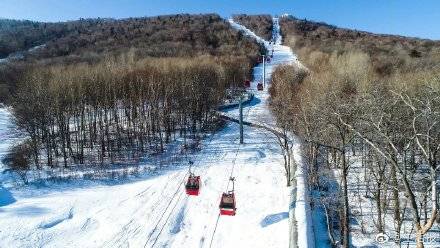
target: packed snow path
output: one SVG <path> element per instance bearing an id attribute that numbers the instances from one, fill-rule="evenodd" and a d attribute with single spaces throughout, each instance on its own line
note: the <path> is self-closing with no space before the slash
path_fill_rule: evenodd
<path id="1" fill-rule="evenodd" d="M 14 200 L 0 207 L 0 247 L 220 247 L 287 247 L 289 243 L 289 225 L 288 220 L 290 200 L 290 191 L 287 187 L 280 148 L 273 134 L 254 128 L 245 128 L 245 145 L 239 145 L 237 123 L 229 123 L 224 129 L 204 141 L 200 152 L 188 158 L 195 161 L 195 173 L 202 176 L 201 195 L 188 197 L 184 191 L 183 183 L 187 176 L 187 161 L 183 158 L 181 166 L 163 168 L 150 175 L 143 176 L 139 179 L 108 185 L 90 182 L 54 184 L 46 187 L 8 188 L 8 192 Z M 268 93 L 267 88 L 261 92 L 255 91 L 256 98 L 250 105 L 245 107 L 244 112 L 247 121 L 273 126 L 275 122 L 267 106 Z M 221 193 L 227 190 L 228 179 L 231 175 L 236 177 L 237 216 L 219 216 L 218 206 Z M 280 35 L 274 47 L 274 60 L 266 67 L 266 77 L 270 78 L 273 66 L 282 63 L 297 63 L 290 49 L 281 45 Z M 262 72 L 262 66 L 258 65 L 254 72 L 255 79 L 260 79 Z M 237 110 L 230 110 L 227 114 L 233 117 L 239 114 Z M 256 89 L 256 82 L 252 82 L 252 89 Z M 242 28 L 236 24 L 232 23 L 235 27 Z"/>

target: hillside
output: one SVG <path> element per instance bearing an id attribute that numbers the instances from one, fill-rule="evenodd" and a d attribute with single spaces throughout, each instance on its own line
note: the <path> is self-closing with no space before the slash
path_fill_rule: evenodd
<path id="1" fill-rule="evenodd" d="M 232 19 L 238 23 L 239 23 L 255 33 L 257 35 L 268 41 L 271 40 L 272 36 L 272 31 L 273 27 L 272 18 L 270 15 L 256 15 L 236 14 L 238 15 L 233 15 Z"/>
<path id="2" fill-rule="evenodd" d="M 38 49 L 38 57 L 48 58 L 52 57 L 72 55 L 83 57 L 94 57 L 90 54 L 118 53 L 127 51 L 134 48 L 140 57 L 152 56 L 156 57 L 173 56 L 194 56 L 202 54 L 221 55 L 243 55 L 249 52 L 248 47 L 253 48 L 253 44 L 231 29 L 227 23 L 217 15 L 213 14 L 201 15 L 191 15 L 181 14 L 175 15 L 140 18 L 133 18 L 117 20 L 113 19 L 83 19 L 76 21 L 56 23 L 43 23 L 24 21 L 0 20 L 0 36 L 3 43 L 0 52 L 0 56 L 4 57 L 10 53 L 26 50 L 35 46 L 45 44 L 45 47 Z M 236 49 L 238 45 L 242 49 Z"/>
<path id="3" fill-rule="evenodd" d="M 9 96 L 15 92 L 17 84 L 31 67 L 39 66 L 84 63 L 98 63 L 106 57 L 115 57 L 129 54 L 135 61 L 150 57 L 179 57 L 188 58 L 202 56 L 214 56 L 230 63 L 244 63 L 250 69 L 260 51 L 260 46 L 250 39 L 230 27 L 226 21 L 216 14 L 196 15 L 179 14 L 175 15 L 115 20 L 116 19 L 83 19 L 76 21 L 56 23 L 43 23 L 24 21 L 0 20 L 0 35 L 2 43 L 0 49 L 1 57 L 17 52 L 24 56 L 24 60 L 10 60 L 14 63 L 0 63 L 0 82 L 1 102 L 9 102 Z M 30 52 L 26 51 L 36 46 L 41 46 Z"/>
<path id="4" fill-rule="evenodd" d="M 180 14 L 154 17 L 119 19 L 86 19 L 58 23 L 0 20 L 0 37 L 7 41 L 0 44 L 0 139 L 0 227 L 0 246 L 11 247 L 20 246 L 181 247 L 423 247 L 439 246 L 440 220 L 439 191 L 440 177 L 440 41 L 373 33 L 336 27 L 329 24 L 299 19 L 286 14 L 279 18 L 266 15 L 236 15 L 226 21 L 216 14 L 195 15 Z M 268 52 L 266 61 L 256 62 L 260 54 Z"/>
<path id="5" fill-rule="evenodd" d="M 327 24 L 297 19 L 290 16 L 280 20 L 284 42 L 298 53 L 298 59 L 307 67 L 281 66 L 273 72 L 271 90 L 271 106 L 279 126 L 298 135 L 304 142 L 303 154 L 307 161 L 314 216 L 325 216 L 326 233 L 317 234 L 317 239 L 324 239 L 327 245 L 347 247 L 381 247 L 385 242 L 422 247 L 424 242 L 428 245 L 438 245 L 438 241 L 423 240 L 422 237 L 438 237 L 440 226 L 437 189 L 440 180 L 437 171 L 440 160 L 440 97 L 440 42 L 415 38 L 390 35 L 379 35 L 361 31 L 338 28 Z"/>
<path id="6" fill-rule="evenodd" d="M 436 41 L 392 35 L 381 35 L 362 31 L 340 28 L 325 23 L 299 19 L 291 16 L 280 19 L 280 23 L 281 27 L 281 31 L 284 36 L 284 42 L 298 52 L 301 59 L 308 63 L 308 58 L 312 52 L 320 52 L 326 54 L 342 54 L 354 51 L 368 54 L 371 58 L 375 71 L 381 75 L 386 75 L 398 70 L 403 71 L 421 69 L 431 69 L 439 65 L 440 59 L 440 41 Z"/>
<path id="7" fill-rule="evenodd" d="M 226 70 L 225 61 L 213 56 L 201 56 L 194 58 L 150 58 L 133 62 L 128 55 L 117 59 L 107 59 L 101 63 L 50 67 L 32 72 L 24 82 L 28 87 L 20 87 L 19 100 L 25 103 L 14 109 L 14 116 L 19 116 L 22 124 L 38 124 L 25 130 L 37 136 L 13 150 L 19 152 L 40 145 L 42 156 L 33 163 L 34 156 L 16 156 L 12 161 L 16 166 L 28 161 L 32 168 L 18 167 L 0 174 L 0 226 L 4 227 L 0 233 L 0 247 L 30 246 L 119 247 L 285 247 L 290 242 L 289 233 L 291 202 L 290 173 L 278 139 L 271 132 L 254 126 L 245 126 L 245 144 L 239 144 L 239 123 L 232 122 L 212 124 L 209 120 L 219 115 L 237 120 L 239 113 L 237 106 L 216 112 L 216 96 L 220 96 L 234 72 Z M 267 48 L 274 48 L 273 60 L 263 72 L 261 63 L 253 68 L 253 79 L 248 90 L 256 95 L 243 104 L 243 112 L 247 122 L 259 123 L 274 127 L 275 123 L 267 104 L 268 90 L 256 91 L 259 80 L 263 75 L 269 79 L 273 68 L 296 59 L 288 47 L 263 41 Z M 0 150 L 0 170 L 8 149 L 18 143 L 5 127 L 13 126 L 11 113 L 5 108 L 0 114 L 0 136 L 5 138 Z M 302 196 L 307 192 L 300 183 L 297 221 L 303 226 L 308 226 L 307 205 Z M 191 173 L 200 177 L 200 184 L 196 194 L 188 195 L 185 181 Z M 220 211 L 219 202 L 223 192 L 234 192 L 234 207 L 226 204 Z M 308 229 L 299 232 L 299 247 L 313 247 L 306 237 Z M 256 36 L 240 25 L 233 23 L 234 27 L 251 36 Z M 235 71 L 246 70 L 240 62 Z M 25 179 L 30 185 L 20 185 Z M 222 215 L 226 211 L 234 216 Z"/>
<path id="8" fill-rule="evenodd" d="M 31 48 L 45 43 L 51 40 L 62 37 L 71 31 L 70 26 L 66 23 L 45 23 L 22 20 L 18 20 L 0 19 L 0 59 L 6 57 L 10 54 L 27 50 Z"/>

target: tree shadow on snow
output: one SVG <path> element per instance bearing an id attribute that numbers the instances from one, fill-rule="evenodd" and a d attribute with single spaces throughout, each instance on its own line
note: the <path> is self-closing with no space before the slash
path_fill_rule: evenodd
<path id="1" fill-rule="evenodd" d="M 289 216 L 288 212 L 282 212 L 280 213 L 268 215 L 260 222 L 260 224 L 262 227 L 266 227 L 273 224 L 277 223 L 283 220 L 288 218 Z"/>
<path id="2" fill-rule="evenodd" d="M 13 208 L 6 210 L 1 210 L 0 208 L 0 212 L 3 212 L 9 214 L 23 217 L 28 216 L 30 217 L 37 216 L 49 213 L 49 209 L 40 207 L 32 206 L 27 207 Z"/>
<path id="3" fill-rule="evenodd" d="M 254 96 L 253 96 L 251 100 L 243 103 L 243 108 L 247 108 L 252 107 L 261 103 L 261 101 L 258 97 Z M 223 112 L 227 113 L 238 109 L 239 105 L 237 104 L 233 105 L 231 105 L 227 107 L 222 107 L 220 110 Z"/>
<path id="4" fill-rule="evenodd" d="M 6 206 L 11 204 L 15 202 L 16 201 L 11 192 L 1 186 L 0 187 L 0 207 Z"/>
<path id="5" fill-rule="evenodd" d="M 138 173 L 130 173 L 122 174 L 118 172 L 114 176 L 112 171 L 107 171 L 107 167 L 99 168 L 95 171 L 91 169 L 90 173 L 102 173 L 102 176 L 94 177 L 86 177 L 86 173 L 82 176 L 74 177 L 38 179 L 29 183 L 25 186 L 28 190 L 19 192 L 20 196 L 24 198 L 35 197 L 56 191 L 58 192 L 69 191 L 75 189 L 84 189 L 96 186 L 116 186 L 124 184 L 137 182 L 151 179 L 165 175 L 171 172 L 188 170 L 188 161 L 190 160 L 194 162 L 193 168 L 202 167 L 206 166 L 206 163 L 214 163 L 211 160 L 219 161 L 222 153 L 226 153 L 235 152 L 236 147 L 231 146 L 231 140 L 238 144 L 238 139 L 235 139 L 239 127 L 234 123 L 229 123 L 213 133 L 206 133 L 202 140 L 202 146 L 201 150 L 192 152 L 186 156 L 183 154 L 176 154 L 174 161 L 166 161 L 162 164 L 161 157 L 169 157 L 169 154 L 161 154 L 151 161 L 150 158 L 142 159 L 140 161 L 129 166 L 119 167 L 122 172 L 126 168 L 130 169 L 142 165 L 146 165 L 139 169 Z M 211 143 L 213 136 L 217 137 L 224 136 L 219 142 Z M 114 164 L 109 167 L 118 169 L 118 165 Z M 180 141 L 173 145 L 181 145 Z"/>
<path id="6" fill-rule="evenodd" d="M 243 106 L 244 107 L 251 107 L 257 105 L 261 103 L 261 101 L 258 97 L 254 96 L 251 101 Z"/>

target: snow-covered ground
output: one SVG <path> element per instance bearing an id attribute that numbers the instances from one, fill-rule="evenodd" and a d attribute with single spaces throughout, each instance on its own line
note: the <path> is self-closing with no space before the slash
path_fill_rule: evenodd
<path id="1" fill-rule="evenodd" d="M 58 247 L 62 246 L 79 247 L 117 247 L 121 246 L 142 247 L 209 247 L 212 240 L 212 247 L 230 247 L 237 243 L 241 247 L 282 247 L 286 247 L 288 226 L 287 219 L 289 193 L 286 187 L 278 146 L 272 136 L 257 130 L 246 130 L 246 144 L 239 148 L 237 136 L 238 129 L 236 124 L 230 124 L 223 130 L 205 141 L 201 153 L 192 158 L 196 164 L 196 173 L 202 176 L 203 184 L 200 197 L 187 197 L 183 189 L 183 181 L 186 177 L 186 167 L 182 166 L 162 171 L 138 181 L 112 185 L 81 185 L 71 184 L 53 185 L 48 188 L 29 188 L 9 189 L 16 202 L 0 207 L 0 247 Z M 218 218 L 218 206 L 220 194 L 225 191 L 230 173 L 236 177 L 236 188 L 238 211 L 236 216 Z M 249 117 L 253 112 L 251 107 L 245 110 Z"/>
<path id="2" fill-rule="evenodd" d="M 73 184 L 44 188 L 12 189 L 11 192 L 17 202 L 1 207 L 0 212 L 0 247 L 121 247 L 209 247 L 212 239 L 212 247 L 230 247 L 236 243 L 241 247 L 266 247 L 267 243 L 274 247 L 284 247 L 287 242 L 287 223 L 286 219 L 288 198 L 277 145 L 272 142 L 263 142 L 269 139 L 266 134 L 255 131 L 247 131 L 245 139 L 249 142 L 237 152 L 237 125 L 231 124 L 211 139 L 205 141 L 202 152 L 193 158 L 196 162 L 196 174 L 201 175 L 203 184 L 199 197 L 187 197 L 183 189 L 183 182 L 186 177 L 186 166 L 172 168 L 138 181 L 113 185 L 90 185 L 80 186 Z M 217 224 L 219 196 L 226 188 L 231 169 L 237 181 L 236 186 L 238 208 L 236 217 L 221 217 Z"/>
<path id="3" fill-rule="evenodd" d="M 373 193 L 377 188 L 373 177 L 369 178 L 365 176 L 373 174 L 369 170 L 369 168 L 362 165 L 362 155 L 354 156 L 351 154 L 348 178 L 348 191 L 349 205 L 351 216 L 351 244 L 355 247 L 399 247 L 395 242 L 396 236 L 394 214 L 394 204 L 391 190 L 385 191 L 382 189 L 382 201 L 387 201 L 386 207 L 382 213 L 383 222 L 385 233 L 390 240 L 383 244 L 377 243 L 376 238 L 379 233 L 377 226 L 378 220 L 378 214 L 376 202 Z M 413 225 L 411 209 L 406 204 L 407 199 L 401 191 L 400 196 L 400 202 L 401 206 L 406 205 L 405 215 L 400 235 L 400 245 L 403 247 L 416 247 L 415 241 L 416 231 Z M 440 225 L 435 222 L 431 229 L 425 235 L 425 247 L 439 247 L 440 243 Z M 334 169 L 335 178 L 340 178 L 340 170 Z M 385 175 L 389 178 L 390 172 L 386 170 Z"/>
<path id="4" fill-rule="evenodd" d="M 287 247 L 289 243 L 289 221 L 290 189 L 285 186 L 286 182 L 279 145 L 273 135 L 261 130 L 245 127 L 245 144 L 239 145 L 237 124 L 229 123 L 224 129 L 204 140 L 200 152 L 183 159 L 180 166 L 168 166 L 125 181 L 121 180 L 108 184 L 96 182 L 71 182 L 49 184 L 49 186 L 5 187 L 1 194 L 10 196 L 13 200 L 0 206 L 0 247 Z M 304 179 L 298 187 L 298 201 L 296 205 L 296 214 L 299 227 L 299 247 L 312 247 L 313 235 L 307 199 L 307 190 Z M 274 126 L 274 119 L 267 106 L 268 95 L 267 88 L 263 91 L 255 91 L 256 82 L 251 82 L 256 97 L 244 110 L 245 120 Z M 236 178 L 235 189 L 237 200 L 237 215 L 233 217 L 227 216 L 220 216 L 218 206 L 221 194 L 231 187 L 228 180 L 231 175 Z M 187 159 L 195 161 L 195 173 L 202 176 L 201 195 L 194 197 L 185 195 L 183 184 L 187 176 Z M 274 58 L 266 69 L 266 77 L 269 78 L 275 65 L 286 63 L 298 63 L 289 47 L 281 46 L 281 36 L 274 46 Z M 0 143 L 5 144 L 1 151 L 6 150 L 12 140 L 2 134 Z M 261 77 L 263 66 L 259 65 L 255 70 L 254 75 L 257 80 Z M 237 116 L 238 110 L 230 110 L 228 114 Z M 9 118 L 6 112 L 0 118 L 5 120 Z M 296 178 L 301 178 L 303 174 L 299 173 Z"/>

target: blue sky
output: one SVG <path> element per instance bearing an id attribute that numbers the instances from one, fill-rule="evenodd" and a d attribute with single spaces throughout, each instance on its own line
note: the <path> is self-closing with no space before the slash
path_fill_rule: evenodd
<path id="1" fill-rule="evenodd" d="M 79 0 L 0 0 L 0 17 L 15 19 L 26 19 L 42 21 L 60 21 L 91 17 L 110 17 L 117 18 L 147 16 L 180 13 L 219 13 L 223 18 L 235 13 L 257 14 L 262 13 L 276 14 L 289 13 L 301 18 L 326 22 L 333 25 L 378 33 L 396 34 L 440 40 L 440 0 L 434 0 L 307 0 L 219 0 L 213 1 L 207 0 Z"/>

